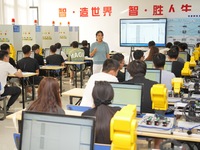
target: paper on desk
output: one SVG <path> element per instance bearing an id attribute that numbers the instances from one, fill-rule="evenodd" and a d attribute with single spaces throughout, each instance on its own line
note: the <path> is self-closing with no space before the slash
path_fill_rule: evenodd
<path id="1" fill-rule="evenodd" d="M 23 75 L 35 74 L 35 72 L 22 72 Z"/>

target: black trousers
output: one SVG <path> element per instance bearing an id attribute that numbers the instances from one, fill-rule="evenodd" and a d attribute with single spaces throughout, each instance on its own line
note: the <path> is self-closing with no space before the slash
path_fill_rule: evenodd
<path id="1" fill-rule="evenodd" d="M 19 87 L 15 86 L 10 87 L 6 86 L 5 85 L 4 92 L 1 96 L 6 96 L 10 95 L 11 96 L 8 102 L 7 107 L 10 107 L 17 99 L 21 93 L 21 89 Z"/>

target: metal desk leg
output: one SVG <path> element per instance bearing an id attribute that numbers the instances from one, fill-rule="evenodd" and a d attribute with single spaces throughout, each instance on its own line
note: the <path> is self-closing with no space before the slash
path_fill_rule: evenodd
<path id="1" fill-rule="evenodd" d="M 82 89 L 83 83 L 83 77 L 82 64 L 80 66 L 80 71 L 81 69 L 80 74 L 81 87 Z"/>
<path id="2" fill-rule="evenodd" d="M 68 97 L 70 98 L 70 104 L 73 104 L 73 96 Z"/>
<path id="3" fill-rule="evenodd" d="M 22 78 L 22 100 L 23 110 L 25 108 L 25 104 L 24 93 L 24 78 Z"/>
<path id="4" fill-rule="evenodd" d="M 62 69 L 60 69 L 60 94 L 62 97 Z"/>
<path id="5" fill-rule="evenodd" d="M 74 65 L 75 71 L 75 86 L 77 89 L 77 72 L 76 65 Z"/>
<path id="6" fill-rule="evenodd" d="M 35 96 L 35 92 L 34 79 L 34 75 L 33 77 L 32 90 L 32 100 L 34 100 Z"/>

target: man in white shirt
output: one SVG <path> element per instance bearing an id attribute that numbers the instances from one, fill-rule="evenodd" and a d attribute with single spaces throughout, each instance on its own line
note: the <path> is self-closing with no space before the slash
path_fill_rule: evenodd
<path id="1" fill-rule="evenodd" d="M 55 45 L 58 51 L 59 50 L 60 50 L 60 54 L 66 62 L 67 58 L 67 55 L 62 51 L 62 47 L 60 43 L 56 43 Z"/>
<path id="2" fill-rule="evenodd" d="M 11 96 L 6 107 L 7 112 L 8 111 L 10 107 L 17 99 L 21 93 L 21 89 L 20 88 L 15 86 L 9 87 L 6 85 L 7 81 L 7 78 L 8 74 L 13 74 L 17 76 L 18 77 L 22 77 L 22 73 L 21 70 L 16 71 L 18 70 L 12 66 L 9 62 L 9 55 L 7 51 L 0 51 L 0 69 L 1 67 L 0 72 L 0 95 L 3 96 L 11 95 Z"/>
<path id="3" fill-rule="evenodd" d="M 153 58 L 153 62 L 156 69 L 160 69 L 162 71 L 161 78 L 161 84 L 165 84 L 168 90 L 172 90 L 172 86 L 171 81 L 174 77 L 175 79 L 175 77 L 174 73 L 164 70 L 164 68 L 166 57 L 164 54 L 158 53 L 154 55 Z"/>
<path id="4" fill-rule="evenodd" d="M 118 82 L 118 79 L 116 77 L 118 73 L 119 69 L 119 62 L 116 60 L 112 59 L 108 59 L 104 61 L 103 66 L 102 72 L 94 74 L 89 78 L 87 85 L 84 91 L 82 100 L 80 105 L 83 106 L 94 107 L 94 104 L 92 96 L 92 91 L 95 84 L 95 81 L 103 81 L 114 82 Z"/>

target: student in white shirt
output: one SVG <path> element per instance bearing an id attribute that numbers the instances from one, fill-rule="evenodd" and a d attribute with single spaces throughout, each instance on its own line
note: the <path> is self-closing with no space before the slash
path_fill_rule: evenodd
<path id="1" fill-rule="evenodd" d="M 104 61 L 103 66 L 102 72 L 94 74 L 89 78 L 87 85 L 84 91 L 82 100 L 80 105 L 83 106 L 95 107 L 94 106 L 94 104 L 92 96 L 92 92 L 94 85 L 95 81 L 103 81 L 114 82 L 118 82 L 118 79 L 116 77 L 118 73 L 119 69 L 119 62 L 116 60 L 112 59 L 108 59 Z"/>
<path id="2" fill-rule="evenodd" d="M 165 84 L 168 90 L 171 90 L 172 88 L 171 80 L 174 78 L 175 78 L 175 77 L 174 73 L 164 70 L 164 68 L 166 57 L 164 54 L 158 53 L 154 55 L 153 58 L 153 62 L 156 69 L 160 69 L 162 71 L 161 78 L 161 84 Z"/>
<path id="3" fill-rule="evenodd" d="M 15 86 L 10 87 L 6 85 L 7 83 L 7 78 L 9 74 L 13 74 L 17 76 L 18 77 L 22 77 L 22 73 L 21 70 L 18 70 L 12 66 L 9 62 L 9 55 L 7 51 L 0 51 L 0 82 L 0 95 L 3 96 L 11 95 L 11 96 L 8 101 L 8 103 L 6 107 L 7 112 L 8 111 L 10 107 L 17 99 L 21 93 L 21 89 L 19 87 Z"/>

